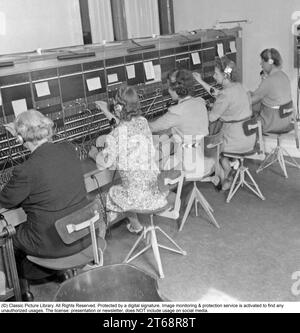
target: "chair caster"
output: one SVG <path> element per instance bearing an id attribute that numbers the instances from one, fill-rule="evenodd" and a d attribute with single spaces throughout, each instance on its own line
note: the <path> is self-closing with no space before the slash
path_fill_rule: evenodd
<path id="1" fill-rule="evenodd" d="M 29 291 L 28 291 L 22 294 L 22 301 L 28 302 L 32 302 L 34 301 L 34 297 L 32 293 Z"/>

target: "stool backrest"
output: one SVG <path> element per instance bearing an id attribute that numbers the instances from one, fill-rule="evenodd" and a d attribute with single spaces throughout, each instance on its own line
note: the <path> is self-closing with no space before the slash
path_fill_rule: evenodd
<path id="1" fill-rule="evenodd" d="M 204 174 L 204 135 L 201 134 L 197 135 L 184 135 L 181 131 L 176 128 L 173 128 L 173 140 L 178 144 L 177 157 L 180 161 L 180 167 L 184 173 L 186 178 L 201 178 Z"/>
<path id="2" fill-rule="evenodd" d="M 289 116 L 294 113 L 294 111 L 293 102 L 291 101 L 285 104 L 280 106 L 279 109 L 279 114 L 280 118 L 285 118 Z"/>
<path id="3" fill-rule="evenodd" d="M 264 146 L 263 139 L 261 122 L 256 117 L 252 117 L 249 119 L 244 121 L 242 125 L 243 127 L 244 134 L 247 136 L 256 135 L 256 139 L 254 149 L 255 152 L 259 154 L 263 154 L 264 156 Z"/>
<path id="4" fill-rule="evenodd" d="M 157 214 L 155 215 L 157 215 L 165 217 L 172 219 L 178 219 L 180 214 L 181 202 L 181 195 L 184 179 L 184 175 L 182 172 L 178 172 L 178 175 L 175 177 L 169 177 L 167 176 L 163 177 L 164 186 L 169 186 L 171 187 L 175 185 L 177 187 L 176 190 L 176 196 L 174 192 L 170 192 L 168 198 L 168 202 L 171 206 L 164 211 Z"/>
<path id="5" fill-rule="evenodd" d="M 66 244 L 70 244 L 90 234 L 92 241 L 95 264 L 99 264 L 99 259 L 97 242 L 97 238 L 101 238 L 104 239 L 106 230 L 106 226 L 101 214 L 102 214 L 102 207 L 100 199 L 96 197 L 95 199 L 84 207 L 56 221 L 55 224 L 56 229 L 63 242 Z"/>

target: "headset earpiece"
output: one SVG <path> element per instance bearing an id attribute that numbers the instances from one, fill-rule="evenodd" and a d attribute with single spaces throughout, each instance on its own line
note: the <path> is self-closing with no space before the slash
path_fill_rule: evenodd
<path id="1" fill-rule="evenodd" d="M 21 144 L 22 146 L 24 144 L 24 140 L 22 136 L 21 135 L 17 135 L 16 138 L 17 143 Z"/>
<path id="2" fill-rule="evenodd" d="M 114 110 L 116 112 L 121 113 L 123 109 L 124 106 L 121 104 L 117 103 L 116 105 L 115 103 Z"/>
<path id="3" fill-rule="evenodd" d="M 268 50 L 268 64 L 273 65 L 274 64 L 274 60 L 272 59 L 271 50 Z"/>
<path id="4" fill-rule="evenodd" d="M 226 66 L 226 68 L 224 70 L 224 77 L 228 79 L 232 78 L 231 77 L 232 69 L 230 66 Z"/>

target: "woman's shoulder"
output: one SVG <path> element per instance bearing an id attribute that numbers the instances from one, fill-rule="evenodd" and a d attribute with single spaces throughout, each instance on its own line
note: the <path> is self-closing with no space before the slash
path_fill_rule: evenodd
<path id="1" fill-rule="evenodd" d="M 138 116 L 133 118 L 132 117 L 132 121 L 131 119 L 133 125 L 136 126 L 134 125 L 148 126 L 148 122 L 146 118 L 143 116 Z"/>
<path id="2" fill-rule="evenodd" d="M 205 105 L 205 101 L 202 97 L 198 96 L 194 97 L 193 96 L 191 100 L 197 102 L 197 103 Z"/>
<path id="3" fill-rule="evenodd" d="M 120 131 L 121 130 L 125 128 L 130 129 L 132 129 L 133 132 L 139 131 L 143 131 L 150 128 L 149 127 L 148 122 L 146 118 L 142 116 L 136 116 L 138 117 L 134 117 L 130 120 L 123 123 L 119 126 L 118 126 Z"/>
<path id="4" fill-rule="evenodd" d="M 247 94 L 247 92 L 244 86 L 239 82 L 235 82 L 230 86 L 225 88 L 220 92 L 227 96 L 236 95 Z"/>
<path id="5" fill-rule="evenodd" d="M 289 80 L 288 81 L 290 80 L 287 74 L 282 70 L 278 70 L 278 71 L 273 74 L 275 74 L 274 77 L 285 80 Z M 269 77 L 272 78 L 272 75 Z"/>

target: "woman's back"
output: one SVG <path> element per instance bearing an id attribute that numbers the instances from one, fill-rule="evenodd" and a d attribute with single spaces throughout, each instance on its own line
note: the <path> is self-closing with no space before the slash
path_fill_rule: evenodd
<path id="1" fill-rule="evenodd" d="M 211 112 L 211 113 L 216 115 L 219 114 L 221 119 L 225 121 L 235 121 L 243 119 L 247 117 L 251 116 L 252 113 L 248 96 L 246 91 L 240 83 L 234 83 L 229 87 L 225 88 L 221 91 L 220 95 L 217 99 L 215 104 Z"/>
<path id="2" fill-rule="evenodd" d="M 282 70 L 278 70 L 271 74 L 263 81 L 258 89 L 262 94 L 263 97 L 262 102 L 265 105 L 270 107 L 282 105 L 287 103 L 292 100 L 291 95 L 291 88 L 290 81 L 288 77 Z"/>
<path id="3" fill-rule="evenodd" d="M 157 179 L 159 172 L 158 168 L 155 162 L 155 150 L 153 145 L 152 136 L 147 121 L 144 117 L 133 117 L 130 121 L 124 122 L 118 126 L 112 134 L 115 140 L 117 153 L 116 160 L 116 168 L 120 174 L 122 182 L 121 186 L 115 186 L 110 189 L 110 197 L 115 205 L 123 210 L 142 209 L 154 209 L 166 205 L 166 193 L 161 193 L 158 187 L 158 181 Z M 111 201 L 110 206 L 110 210 L 118 211 L 117 207 L 114 208 Z"/>
<path id="4" fill-rule="evenodd" d="M 118 148 L 117 152 L 116 167 L 120 172 L 145 171 L 154 170 L 158 172 L 158 168 L 154 162 L 154 156 L 155 152 L 152 139 L 152 135 L 148 125 L 147 120 L 143 117 L 133 117 L 130 121 L 126 121 L 119 125 L 113 133 L 113 137 L 115 138 Z"/>

